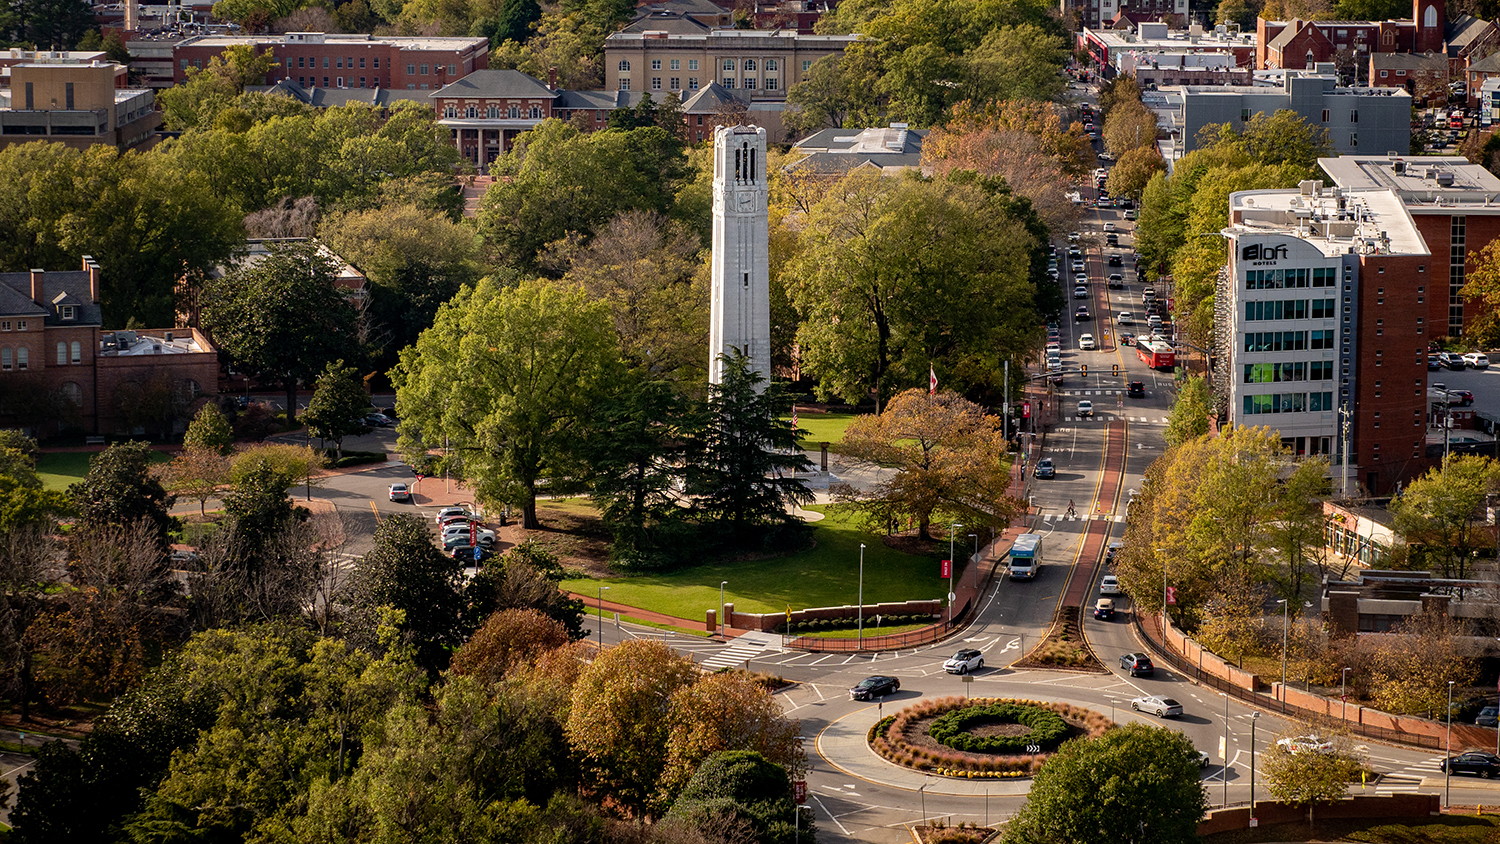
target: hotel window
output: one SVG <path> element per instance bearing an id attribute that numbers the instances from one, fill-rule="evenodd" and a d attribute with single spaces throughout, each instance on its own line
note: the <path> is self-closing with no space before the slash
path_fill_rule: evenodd
<path id="1" fill-rule="evenodd" d="M 731 71 L 735 69 L 735 60 L 731 59 L 724 59 L 722 63 L 722 70 Z"/>
<path id="2" fill-rule="evenodd" d="M 695 59 L 689 59 L 688 62 L 688 70 L 699 70 L 699 60 Z"/>
<path id="3" fill-rule="evenodd" d="M 1321 122 L 1328 123 L 1330 118 L 1330 110 L 1326 109 L 1323 109 L 1321 115 Z"/>
<path id="4" fill-rule="evenodd" d="M 16 353 L 17 369 L 22 370 L 28 369 L 29 361 L 29 352 L 28 348 L 23 346 L 18 348 Z"/>
<path id="5" fill-rule="evenodd" d="M 1251 118 L 1251 110 L 1247 108 L 1241 108 L 1241 122 L 1248 122 Z"/>
<path id="6" fill-rule="evenodd" d="M 651 77 L 651 90 L 658 91 L 662 89 L 662 81 L 660 77 Z"/>
<path id="7" fill-rule="evenodd" d="M 56 365 L 65 365 L 67 361 L 67 344 L 64 342 L 58 342 L 56 345 Z"/>
<path id="8" fill-rule="evenodd" d="M 1357 133 L 1351 132 L 1350 135 L 1350 147 L 1357 147 L 1358 143 L 1358 138 Z"/>
<path id="9" fill-rule="evenodd" d="M 618 70 L 622 72 L 629 71 L 631 68 L 629 60 L 621 60 L 618 64 Z"/>
<path id="10" fill-rule="evenodd" d="M 670 77 L 670 90 L 677 91 L 681 89 L 680 81 L 680 77 Z"/>
<path id="11" fill-rule="evenodd" d="M 681 70 L 681 60 L 677 59 L 671 59 L 669 63 L 669 68 L 672 70 Z"/>
<path id="12" fill-rule="evenodd" d="M 77 341 L 73 341 L 71 344 L 71 363 L 76 364 L 81 363 L 81 343 Z"/>

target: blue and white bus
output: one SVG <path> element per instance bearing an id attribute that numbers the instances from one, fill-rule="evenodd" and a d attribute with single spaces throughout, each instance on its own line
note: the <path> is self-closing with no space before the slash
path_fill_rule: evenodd
<path id="1" fill-rule="evenodd" d="M 1010 550 L 1009 574 L 1012 580 L 1032 580 L 1037 574 L 1042 561 L 1042 534 L 1026 533 L 1017 537 Z"/>

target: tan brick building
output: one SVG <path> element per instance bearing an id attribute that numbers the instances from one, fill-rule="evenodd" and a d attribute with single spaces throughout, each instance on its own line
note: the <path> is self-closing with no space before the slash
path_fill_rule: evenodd
<path id="1" fill-rule="evenodd" d="M 197 329 L 175 329 L 103 332 L 99 305 L 100 267 L 86 255 L 81 270 L 0 273 L 0 427 L 17 427 L 41 438 L 66 430 L 80 430 L 89 434 L 130 433 L 181 430 L 191 406 L 201 395 L 217 393 L 218 352 Z M 143 410 L 160 408 L 163 418 L 142 418 Z"/>
<path id="2" fill-rule="evenodd" d="M 153 90 L 124 88 L 126 75 L 124 67 L 108 62 L 45 61 L 8 66 L 9 90 L 0 90 L 0 147 L 32 141 L 58 142 L 79 150 L 106 143 L 122 150 L 151 142 L 162 119 L 156 109 Z"/>

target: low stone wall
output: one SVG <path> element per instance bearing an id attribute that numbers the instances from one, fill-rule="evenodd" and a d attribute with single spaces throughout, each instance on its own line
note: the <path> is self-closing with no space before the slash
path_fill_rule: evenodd
<path id="1" fill-rule="evenodd" d="M 1239 688 L 1256 691 L 1265 685 L 1257 675 L 1235 667 L 1189 638 L 1174 626 L 1167 624 L 1167 643 L 1182 657 L 1198 667 L 1200 671 L 1222 679 Z"/>
<path id="2" fill-rule="evenodd" d="M 937 599 L 884 603 L 863 606 L 863 616 L 867 624 L 873 625 L 875 616 L 916 615 L 939 615 L 943 609 L 943 602 Z M 735 629 L 769 632 L 788 620 L 787 612 L 758 614 L 735 612 L 732 603 L 725 603 L 725 613 L 729 626 Z M 856 619 L 859 615 L 859 605 L 846 605 L 835 607 L 809 608 L 790 611 L 790 621 L 794 622 L 827 619 Z"/>
<path id="3" fill-rule="evenodd" d="M 1440 814 L 1440 796 L 1435 794 L 1394 794 L 1385 796 L 1358 796 L 1348 797 L 1331 804 L 1317 806 L 1313 811 L 1315 821 L 1337 819 L 1425 818 Z M 1198 835 L 1207 835 L 1249 828 L 1250 807 L 1211 810 L 1198 828 Z M 1306 807 L 1299 807 L 1273 801 L 1262 801 L 1255 804 L 1255 815 L 1260 825 L 1266 825 L 1306 821 L 1308 811 Z"/>

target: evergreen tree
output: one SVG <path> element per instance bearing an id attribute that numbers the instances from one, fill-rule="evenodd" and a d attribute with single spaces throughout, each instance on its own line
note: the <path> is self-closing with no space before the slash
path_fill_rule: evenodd
<path id="1" fill-rule="evenodd" d="M 342 459 L 342 442 L 345 437 L 362 435 L 372 430 L 364 421 L 370 406 L 370 399 L 355 367 L 345 366 L 343 359 L 328 363 L 318 378 L 314 394 L 303 417 L 312 435 L 335 442 L 337 459 Z"/>
<path id="2" fill-rule="evenodd" d="M 205 403 L 189 425 L 184 438 L 183 445 L 185 450 L 203 450 L 212 451 L 222 456 L 227 456 L 233 451 L 234 439 L 233 431 L 228 421 L 213 403 Z"/>
<path id="3" fill-rule="evenodd" d="M 160 480 L 150 471 L 149 446 L 144 442 L 134 441 L 111 446 L 91 459 L 88 473 L 83 480 L 70 486 L 68 491 L 74 506 L 85 526 L 102 527 L 122 525 L 143 519 L 149 522 L 164 554 L 167 548 L 169 534 L 178 523 L 168 512 L 176 497 L 166 492 Z"/>

